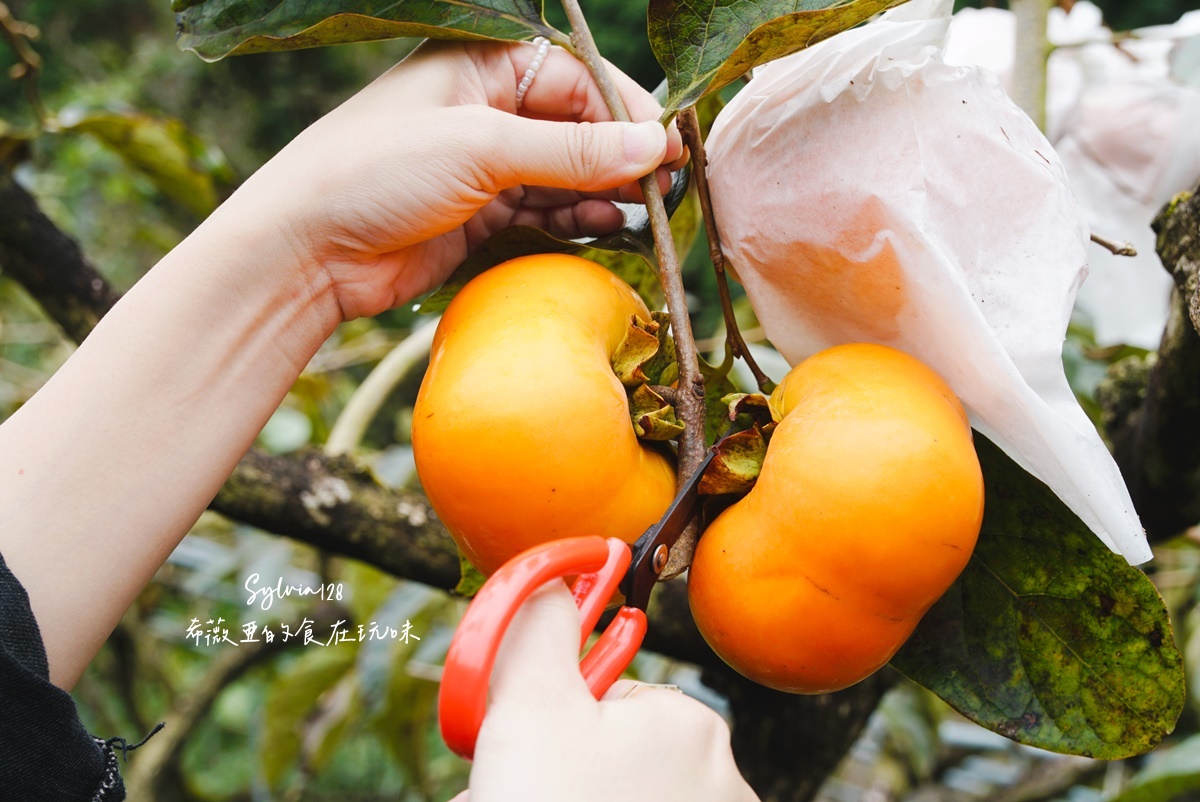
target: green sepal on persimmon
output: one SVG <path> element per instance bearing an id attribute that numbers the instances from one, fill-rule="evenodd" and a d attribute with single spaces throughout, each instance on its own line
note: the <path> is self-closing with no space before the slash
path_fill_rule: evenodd
<path id="1" fill-rule="evenodd" d="M 761 394 L 736 392 L 724 395 L 719 402 L 733 432 L 716 446 L 716 455 L 705 472 L 698 491 L 705 495 L 745 494 L 753 487 L 760 473 L 770 437 L 777 424 L 771 414 L 767 398 Z"/>
<path id="2" fill-rule="evenodd" d="M 732 434 L 715 446 L 716 454 L 703 475 L 699 487 L 699 494 L 706 495 L 744 494 L 753 487 L 761 471 L 767 449 L 769 432 L 755 423 L 748 429 Z M 768 424 L 773 430 L 774 424 Z"/>
<path id="3" fill-rule="evenodd" d="M 654 355 L 643 364 L 642 371 L 648 383 L 655 385 L 671 386 L 679 379 L 679 371 L 675 343 L 671 332 L 668 312 L 651 312 L 652 322 L 659 324 L 656 333 L 658 348 Z"/>
<path id="4" fill-rule="evenodd" d="M 677 439 L 685 429 L 672 404 L 651 387 L 667 387 L 678 379 L 678 370 L 673 339 L 670 335 L 669 317 L 664 313 L 653 312 L 649 321 L 633 316 L 621 341 L 610 359 L 614 373 L 629 393 L 630 417 L 635 433 L 641 440 L 664 441 Z"/>
<path id="5" fill-rule="evenodd" d="M 778 423 L 780 418 L 771 407 L 769 398 L 761 393 L 734 393 L 724 396 L 720 401 L 727 407 L 729 420 L 736 421 L 740 415 L 748 415 L 757 423 L 765 426 L 770 423 Z"/>
<path id="6" fill-rule="evenodd" d="M 665 312 L 651 312 L 651 320 L 646 321 L 634 315 L 624 336 L 611 358 L 614 372 L 623 385 L 632 390 L 643 383 L 668 386 L 678 379 L 678 369 L 674 342 L 670 334 L 669 317 Z"/>
<path id="7" fill-rule="evenodd" d="M 487 579 L 467 558 L 460 548 L 458 551 L 460 568 L 460 580 L 452 591 L 454 595 L 468 599 L 474 598 Z"/>
<path id="8" fill-rule="evenodd" d="M 677 417 L 675 408 L 644 382 L 630 394 L 630 414 L 637 437 L 644 440 L 663 441 L 676 439 L 684 430 L 684 425 Z"/>
<path id="9" fill-rule="evenodd" d="M 627 388 L 632 389 L 649 381 L 642 367 L 658 353 L 660 344 L 657 334 L 661 326 L 656 320 L 646 321 L 635 315 L 631 319 L 623 338 L 611 358 L 613 370 L 619 381 Z"/>

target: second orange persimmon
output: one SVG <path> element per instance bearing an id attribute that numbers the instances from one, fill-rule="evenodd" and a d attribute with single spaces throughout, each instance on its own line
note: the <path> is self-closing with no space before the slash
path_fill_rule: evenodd
<path id="1" fill-rule="evenodd" d="M 723 512 L 702 535 L 689 576 L 689 597 L 694 617 L 705 639 L 724 660 L 748 678 L 775 689 L 801 693 L 829 692 L 854 684 L 881 667 L 907 639 L 925 612 L 951 585 L 970 557 L 983 519 L 983 481 L 966 413 L 950 389 L 930 368 L 904 353 L 878 345 L 854 344 L 827 349 L 796 366 L 770 397 L 777 421 L 757 483 L 745 497 Z"/>

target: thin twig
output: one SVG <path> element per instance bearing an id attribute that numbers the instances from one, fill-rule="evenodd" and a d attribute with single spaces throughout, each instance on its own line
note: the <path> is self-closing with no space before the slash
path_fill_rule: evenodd
<path id="1" fill-rule="evenodd" d="M 6 4 L 0 1 L 0 33 L 13 49 L 18 59 L 18 64 L 14 66 L 11 76 L 16 79 L 25 81 L 28 100 L 36 116 L 39 125 L 44 125 L 48 117 L 38 89 L 37 80 L 43 63 L 39 54 L 30 47 L 29 40 L 38 37 L 37 27 L 16 19 Z"/>
<path id="2" fill-rule="evenodd" d="M 680 477 L 689 477 L 702 460 L 706 447 L 704 439 L 704 381 L 699 369 L 698 356 L 688 314 L 679 261 L 669 224 L 669 220 L 655 174 L 651 173 L 640 181 L 659 260 L 659 275 L 666 297 L 680 374 L 678 386 L 683 391 L 678 393 L 677 415 L 684 421 L 685 429 L 679 440 L 678 472 Z M 614 119 L 629 122 L 629 114 L 596 45 L 577 0 L 562 0 L 571 27 L 576 56 L 583 62 L 593 77 Z"/>
<path id="3" fill-rule="evenodd" d="M 418 365 L 429 355 L 437 321 L 433 320 L 416 329 L 387 355 L 366 378 L 350 398 L 332 428 L 324 446 L 325 453 L 333 456 L 351 453 L 358 448 L 367 429 L 397 385 Z"/>
<path id="4" fill-rule="evenodd" d="M 753 375 L 760 390 L 768 395 L 776 385 L 758 366 L 738 326 L 732 305 L 721 242 L 716 224 L 707 177 L 707 157 L 694 105 L 678 115 L 678 125 L 685 144 L 690 151 L 693 169 L 711 260 L 716 274 L 718 290 L 728 338 L 734 355 L 743 359 Z"/>
<path id="5" fill-rule="evenodd" d="M 1091 241 L 1105 248 L 1115 255 L 1120 256 L 1135 257 L 1138 253 L 1136 249 L 1131 243 L 1120 241 L 1111 240 L 1093 232 L 1090 236 Z"/>
<path id="6" fill-rule="evenodd" d="M 675 388 L 659 385 L 651 385 L 649 389 L 661 397 L 667 403 L 673 406 L 677 403 L 678 394 Z"/>

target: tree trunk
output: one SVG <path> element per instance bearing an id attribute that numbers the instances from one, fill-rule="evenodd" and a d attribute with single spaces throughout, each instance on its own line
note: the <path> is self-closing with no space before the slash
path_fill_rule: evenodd
<path id="1" fill-rule="evenodd" d="M 1157 354 L 1145 358 L 1133 357 L 1114 364 L 1096 393 L 1115 455 L 1144 526 L 1152 541 L 1165 539 L 1200 521 L 1200 335 L 1196 334 L 1200 315 L 1197 271 L 1200 266 L 1200 194 L 1179 197 L 1160 213 L 1153 224 L 1158 237 L 1157 249 L 1164 265 L 1175 280 L 1169 319 Z"/>

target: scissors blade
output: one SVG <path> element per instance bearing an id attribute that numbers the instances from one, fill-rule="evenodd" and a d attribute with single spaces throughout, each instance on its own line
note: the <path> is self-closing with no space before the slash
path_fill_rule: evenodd
<path id="1" fill-rule="evenodd" d="M 706 452 L 702 462 L 678 490 L 674 500 L 659 522 L 650 527 L 632 546 L 632 562 L 620 587 L 626 598 L 625 605 L 646 610 L 653 585 L 657 582 L 670 550 L 694 515 L 699 502 L 699 485 L 704 473 L 716 455 L 715 445 Z M 664 547 L 661 558 L 656 562 L 654 554 Z"/>

